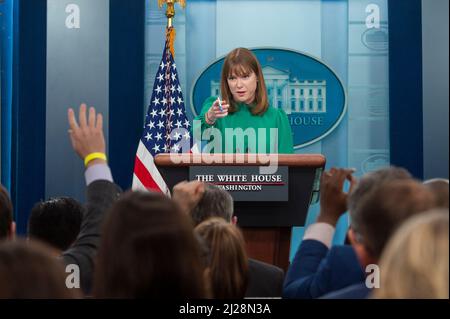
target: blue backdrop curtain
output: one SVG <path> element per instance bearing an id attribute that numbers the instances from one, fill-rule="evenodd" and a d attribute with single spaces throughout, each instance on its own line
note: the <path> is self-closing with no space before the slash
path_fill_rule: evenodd
<path id="1" fill-rule="evenodd" d="M 390 51 L 389 58 L 390 72 L 389 76 L 390 88 L 390 142 L 391 164 L 403 167 L 409 170 L 416 178 L 423 179 L 423 122 L 422 47 L 422 0 L 389 0 L 389 16 L 390 26 L 389 41 Z"/>
<path id="2" fill-rule="evenodd" d="M 13 53 L 14 25 L 13 27 L 14 4 L 13 0 L 7 0 L 0 3 L 0 22 L 1 34 L 0 43 L 1 49 L 0 53 L 1 61 L 1 86 L 0 90 L 1 102 L 1 125 L 0 123 L 1 130 L 0 134 L 1 138 L 1 157 L 0 161 L 1 165 L 1 182 L 9 191 L 11 184 L 11 137 L 12 129 L 11 125 L 12 107 L 12 81 L 13 59 Z"/>
<path id="3" fill-rule="evenodd" d="M 13 202 L 18 234 L 26 233 L 27 222 L 29 213 L 33 205 L 44 197 L 45 183 L 45 120 L 46 54 L 46 0 L 15 0 L 11 2 L 13 6 L 13 37 L 12 76 L 10 80 L 12 91 L 10 126 L 11 139 L 10 152 L 4 155 L 11 158 L 10 172 L 6 172 L 6 176 L 10 175 L 10 181 L 11 197 Z"/>

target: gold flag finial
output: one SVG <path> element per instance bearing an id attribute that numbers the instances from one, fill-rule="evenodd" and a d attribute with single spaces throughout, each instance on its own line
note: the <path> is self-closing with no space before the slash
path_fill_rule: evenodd
<path id="1" fill-rule="evenodd" d="M 175 15 L 175 9 L 174 7 L 175 3 L 179 3 L 182 7 L 183 8 L 185 8 L 186 4 L 186 0 L 158 0 L 158 4 L 160 9 L 163 5 L 165 2 L 167 5 L 166 14 L 167 20 L 168 18 L 168 23 L 167 27 L 170 28 L 173 26 L 173 18 Z"/>
<path id="2" fill-rule="evenodd" d="M 175 9 L 174 7 L 175 3 L 179 3 L 183 9 L 186 5 L 186 0 L 158 0 L 158 4 L 160 9 L 163 5 L 165 3 L 167 4 L 166 15 L 167 19 L 168 19 L 166 35 L 166 39 L 168 42 L 169 48 L 171 52 L 173 57 L 175 56 L 174 51 L 175 30 L 173 27 L 173 19 L 175 15 Z"/>

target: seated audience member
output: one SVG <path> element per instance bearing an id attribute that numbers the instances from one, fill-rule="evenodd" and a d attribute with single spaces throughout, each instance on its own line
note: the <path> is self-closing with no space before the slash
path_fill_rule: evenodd
<path id="1" fill-rule="evenodd" d="M 421 214 L 434 207 L 435 201 L 433 194 L 425 187 L 421 184 L 414 180 L 396 180 L 398 181 L 387 182 L 377 186 L 361 202 L 357 204 L 355 209 L 350 209 L 351 225 L 349 232 L 349 238 L 363 269 L 370 265 L 377 264 L 386 244 L 396 230 L 409 218 L 414 215 Z M 324 298 L 335 299 L 344 299 L 367 298 L 370 292 L 370 289 L 364 281 L 360 283 L 329 294 L 324 296 Z"/>
<path id="2" fill-rule="evenodd" d="M 204 190 L 201 198 L 191 211 L 190 215 L 196 226 L 211 217 L 218 217 L 222 218 L 228 222 L 232 222 L 233 216 L 233 199 L 229 193 L 212 184 L 202 184 Z"/>
<path id="3" fill-rule="evenodd" d="M 217 299 L 240 299 L 244 298 L 247 287 L 248 279 L 248 262 L 245 250 L 245 243 L 241 232 L 237 227 L 221 218 L 210 218 L 198 225 L 195 229 L 195 233 L 205 240 L 210 252 L 209 264 L 205 271 L 205 281 L 211 296 Z"/>
<path id="4" fill-rule="evenodd" d="M 53 257 L 51 251 L 44 244 L 21 241 L 3 241 L 0 245 L 0 299 L 47 299 L 74 298 L 80 296 L 78 289 L 69 289 L 66 285 L 66 275 L 62 262 Z"/>
<path id="5" fill-rule="evenodd" d="M 207 297 L 203 277 L 203 271 L 198 244 L 195 239 L 192 224 L 188 216 L 182 213 L 174 202 L 161 194 L 137 192 L 129 192 L 116 202 L 110 211 L 104 225 L 99 253 L 96 267 L 94 283 L 94 297 L 99 298 L 154 298 L 191 299 Z"/>
<path id="6" fill-rule="evenodd" d="M 449 299 L 449 210 L 435 210 L 435 211 L 413 217 L 405 223 L 400 228 L 389 241 L 380 259 L 380 288 L 374 291 L 374 298 L 395 299 Z"/>
<path id="7" fill-rule="evenodd" d="M 423 183 L 426 187 L 432 191 L 435 196 L 436 200 L 436 204 L 435 207 L 438 208 L 444 208 L 448 209 L 449 207 L 449 181 L 448 179 L 444 179 L 436 178 L 437 179 L 432 179 L 428 180 Z"/>
<path id="8" fill-rule="evenodd" d="M 8 193 L 6 189 L 0 184 L 0 241 L 7 239 L 14 239 L 15 233 L 15 224 L 13 220 L 13 207 Z"/>
<path id="9" fill-rule="evenodd" d="M 48 244 L 57 250 L 58 256 L 63 251 L 67 250 L 73 244 L 79 233 L 83 216 L 83 208 L 76 200 L 66 197 L 60 197 L 51 199 L 47 201 L 38 203 L 32 208 L 28 222 L 28 235 L 30 239 L 36 239 Z"/>
<path id="10" fill-rule="evenodd" d="M 84 214 L 79 235 L 71 247 L 62 253 L 62 258 L 67 265 L 72 264 L 76 265 L 80 268 L 81 286 L 85 294 L 89 294 L 91 290 L 94 267 L 94 262 L 100 242 L 101 232 L 100 227 L 103 221 L 105 214 L 109 208 L 120 195 L 121 190 L 113 181 L 111 172 L 106 160 L 101 158 L 96 158 L 88 161 L 88 155 L 101 153 L 105 155 L 106 147 L 103 132 L 103 118 L 101 114 L 97 114 L 94 108 L 89 108 L 89 116 L 86 115 L 87 109 L 85 104 L 81 104 L 79 114 L 79 124 L 77 121 L 73 110 L 69 108 L 68 117 L 70 127 L 69 132 L 73 148 L 80 158 L 85 161 L 86 198 L 85 213 Z"/>
<path id="11" fill-rule="evenodd" d="M 320 212 L 317 221 L 306 229 L 304 237 L 290 266 L 284 283 L 283 298 L 292 298 L 307 299 L 320 297 L 330 292 L 364 281 L 365 274 L 351 245 L 341 245 L 331 246 L 332 240 L 338 220 L 347 210 L 357 210 L 357 205 L 363 201 L 380 184 L 398 180 L 411 180 L 411 176 L 406 170 L 394 167 L 390 167 L 369 173 L 362 177 L 358 184 L 356 180 L 352 175 L 353 170 L 337 169 L 332 168 L 329 172 L 323 172 L 321 183 Z M 343 186 L 346 179 L 351 183 L 350 196 L 342 190 Z"/>
<path id="12" fill-rule="evenodd" d="M 222 189 L 214 185 L 194 181 L 192 182 L 182 182 L 175 186 L 173 192 L 173 199 L 182 207 L 184 212 L 190 215 L 195 225 L 196 226 L 211 217 L 218 217 L 223 218 L 226 222 L 236 224 L 237 218 L 233 217 L 234 209 L 233 199 L 229 193 Z M 281 297 L 284 276 L 284 272 L 281 268 L 250 258 L 249 257 L 248 262 L 249 271 L 248 272 L 249 276 L 247 290 L 244 297 Z"/>

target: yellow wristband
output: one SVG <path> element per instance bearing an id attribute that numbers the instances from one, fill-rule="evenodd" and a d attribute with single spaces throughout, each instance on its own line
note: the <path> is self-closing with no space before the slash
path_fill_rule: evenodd
<path id="1" fill-rule="evenodd" d="M 84 163 L 86 167 L 89 163 L 90 162 L 95 159 L 101 159 L 106 161 L 107 159 L 106 154 L 98 152 L 94 153 L 92 153 L 86 156 L 84 160 Z"/>

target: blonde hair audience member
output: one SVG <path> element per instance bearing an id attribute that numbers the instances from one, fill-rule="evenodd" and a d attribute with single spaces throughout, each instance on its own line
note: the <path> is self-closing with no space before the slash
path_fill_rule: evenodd
<path id="1" fill-rule="evenodd" d="M 206 242 L 210 252 L 209 264 L 205 271 L 205 279 L 209 291 L 212 297 L 218 299 L 239 299 L 244 298 L 248 282 L 248 259 L 245 250 L 245 245 L 242 233 L 237 227 L 221 218 L 210 218 L 201 223 L 195 228 L 195 232 Z"/>
<path id="2" fill-rule="evenodd" d="M 449 299 L 449 215 L 448 210 L 435 210 L 430 212 L 413 217 L 402 225 L 389 242 L 380 260 L 380 288 L 375 291 L 373 297 L 383 299 Z"/>

